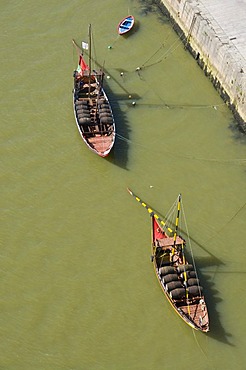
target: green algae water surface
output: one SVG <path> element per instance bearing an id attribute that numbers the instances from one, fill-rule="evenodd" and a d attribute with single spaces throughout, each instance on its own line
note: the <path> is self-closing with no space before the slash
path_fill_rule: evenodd
<path id="1" fill-rule="evenodd" d="M 135 370 L 187 369 L 193 364 L 196 370 L 244 369 L 245 359 L 245 337 L 246 323 L 244 318 L 246 273 L 245 258 L 246 175 L 245 168 L 246 140 L 237 130 L 231 114 L 194 60 L 184 48 L 167 19 L 154 5 L 146 2 L 117 0 L 31 1 L 10 0 L 1 2 L 1 141 L 1 302 L 0 306 L 1 338 L 0 369 L 7 370 Z M 148 214 L 126 192 L 127 185 L 164 217 L 180 191 L 182 193 L 193 250 L 209 309 L 211 331 L 207 334 L 192 331 L 173 311 L 161 292 L 150 261 L 150 220 Z M 106 88 L 111 100 L 117 127 L 117 138 L 114 149 L 108 158 L 103 159 L 90 152 L 82 141 L 76 127 L 72 107 L 73 70 L 77 65 L 77 54 L 70 40 L 87 41 L 87 30 L 90 22 L 93 30 L 93 57 L 104 67 Z M 124 38 L 117 35 L 117 23 L 128 14 L 135 15 L 136 23 L 131 33 Z"/>

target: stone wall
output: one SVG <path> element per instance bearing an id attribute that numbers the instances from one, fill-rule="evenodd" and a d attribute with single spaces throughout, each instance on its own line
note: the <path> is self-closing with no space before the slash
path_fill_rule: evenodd
<path id="1" fill-rule="evenodd" d="M 239 52 L 230 41 L 213 18 L 199 2 L 199 6 L 195 0 L 160 0 L 160 3 L 164 10 L 168 12 L 175 29 L 183 41 L 186 47 L 192 54 L 206 74 L 211 80 L 223 99 L 229 106 L 233 112 L 235 117 L 243 129 L 246 133 L 246 70 L 244 70 L 245 64 L 245 60 Z"/>

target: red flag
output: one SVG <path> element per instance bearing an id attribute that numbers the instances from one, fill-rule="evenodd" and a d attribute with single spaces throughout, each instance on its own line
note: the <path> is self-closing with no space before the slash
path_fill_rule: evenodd
<path id="1" fill-rule="evenodd" d="M 86 70 L 89 70 L 89 67 L 86 63 L 82 55 L 80 55 L 79 61 L 79 65 L 81 68 L 81 70 L 82 72 Z"/>

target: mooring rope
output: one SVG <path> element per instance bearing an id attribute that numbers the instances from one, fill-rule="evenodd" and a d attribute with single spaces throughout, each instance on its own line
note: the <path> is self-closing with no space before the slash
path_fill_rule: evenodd
<path id="1" fill-rule="evenodd" d="M 147 65 L 146 64 L 162 49 L 164 45 L 164 43 L 159 47 L 157 51 L 155 51 L 153 55 L 145 62 L 141 65 L 140 69 L 146 68 L 150 67 L 159 63 L 171 55 L 182 43 L 178 38 L 169 48 L 167 51 L 165 51 L 163 55 L 155 62 L 151 64 Z M 172 50 L 173 46 L 177 43 L 179 44 Z"/>
<path id="2" fill-rule="evenodd" d="M 220 164 L 241 165 L 245 165 L 246 159 L 227 159 L 229 160 L 220 159 L 196 157 L 189 155 L 180 154 L 180 155 L 176 152 L 173 154 L 168 150 L 165 151 L 163 148 L 161 150 L 155 143 L 157 142 L 153 142 L 152 145 L 154 148 L 158 148 L 158 152 L 162 155 L 160 152 L 160 149 L 163 153 L 164 152 L 171 157 L 179 158 L 184 159 L 205 162 L 212 162 Z M 133 142 L 131 139 L 127 138 L 120 134 L 116 133 L 116 137 L 120 140 L 124 141 L 130 144 L 134 144 L 135 148 L 137 146 L 145 152 L 149 150 L 150 146 L 151 145 L 144 145 L 135 141 Z M 152 152 L 155 149 L 151 149 Z"/>

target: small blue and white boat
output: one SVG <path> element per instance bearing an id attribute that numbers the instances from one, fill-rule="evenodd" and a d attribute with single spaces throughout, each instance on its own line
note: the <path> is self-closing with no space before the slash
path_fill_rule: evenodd
<path id="1" fill-rule="evenodd" d="M 122 35 L 128 32 L 132 29 L 133 26 L 135 21 L 134 16 L 130 15 L 126 17 L 118 24 L 118 34 L 121 35 Z"/>

